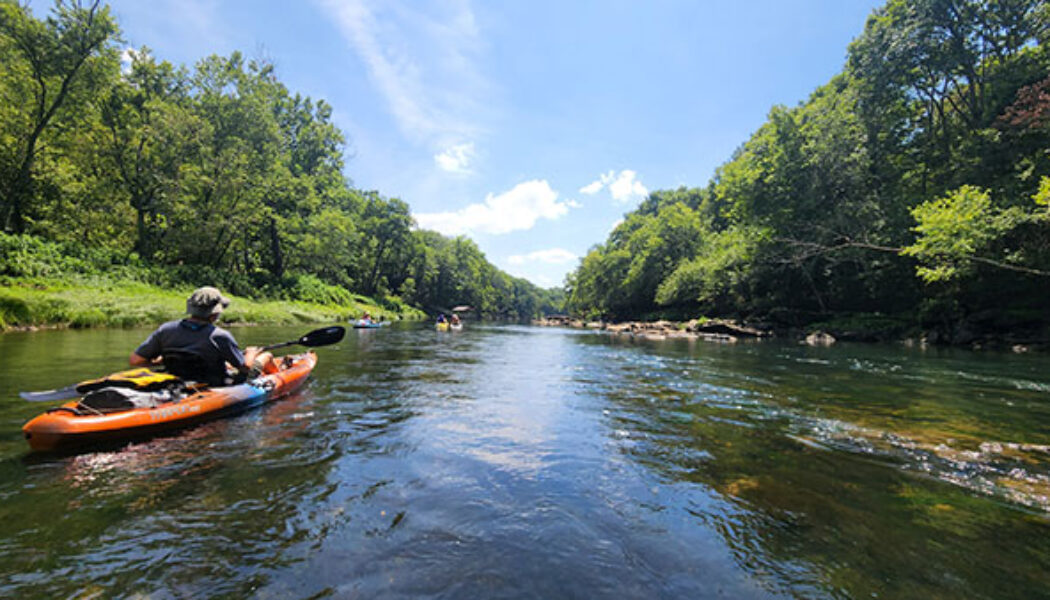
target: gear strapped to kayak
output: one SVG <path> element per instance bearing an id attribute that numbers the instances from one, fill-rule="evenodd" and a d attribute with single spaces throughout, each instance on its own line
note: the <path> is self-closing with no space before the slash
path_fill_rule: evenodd
<path id="1" fill-rule="evenodd" d="M 98 443 L 120 442 L 152 436 L 164 431 L 191 426 L 209 420 L 245 411 L 294 392 L 304 384 L 317 362 L 316 353 L 310 352 L 282 357 L 275 370 L 234 385 L 214 386 L 189 382 L 169 373 L 161 373 L 144 368 L 124 371 L 57 390 L 20 393 L 22 398 L 33 401 L 73 398 L 79 399 L 49 410 L 29 421 L 23 428 L 24 436 L 33 450 L 44 451 L 68 450 Z M 295 345 L 314 347 L 336 344 L 345 336 L 345 328 L 337 325 L 312 331 L 298 339 L 264 347 L 270 349 Z"/>
<path id="2" fill-rule="evenodd" d="M 173 374 L 153 371 L 149 369 L 141 368 L 115 373 L 101 378 L 85 381 L 76 385 L 75 390 L 80 393 L 86 393 L 108 387 L 119 387 L 145 391 L 153 391 L 167 388 L 180 382 L 179 378 Z"/>
<path id="3" fill-rule="evenodd" d="M 20 396 L 27 401 L 41 402 L 70 399 L 106 387 L 116 387 L 146 391 L 160 390 L 179 385 L 182 381 L 173 374 L 154 371 L 141 368 L 116 373 L 97 379 L 87 380 L 61 389 L 38 392 L 21 392 Z"/>
<path id="4" fill-rule="evenodd" d="M 104 387 L 92 391 L 85 395 L 77 404 L 73 412 L 77 414 L 104 414 L 142 408 L 153 408 L 167 402 L 172 402 L 180 399 L 187 394 L 183 389 L 164 389 L 156 391 L 144 391 L 123 387 Z M 67 410 L 64 406 L 53 410 Z"/>
<path id="5" fill-rule="evenodd" d="M 124 441 L 148 437 L 167 430 L 188 427 L 204 421 L 241 412 L 294 392 L 305 383 L 318 359 L 313 352 L 283 357 L 278 372 L 259 376 L 237 385 L 214 387 L 187 387 L 183 381 L 165 374 L 143 373 L 123 373 L 87 382 L 94 389 L 79 399 L 49 410 L 28 422 L 23 428 L 26 440 L 33 449 L 50 451 L 74 449 L 93 444 Z M 106 385 L 107 380 L 119 385 Z"/>

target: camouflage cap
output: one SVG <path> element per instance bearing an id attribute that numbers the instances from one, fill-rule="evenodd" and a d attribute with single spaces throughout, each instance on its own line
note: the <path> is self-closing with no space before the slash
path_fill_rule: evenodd
<path id="1" fill-rule="evenodd" d="M 230 304 L 230 300 L 222 295 L 217 288 L 209 286 L 205 286 L 194 291 L 187 300 L 186 305 L 187 313 L 195 317 L 206 319 L 213 315 L 219 314 Z"/>

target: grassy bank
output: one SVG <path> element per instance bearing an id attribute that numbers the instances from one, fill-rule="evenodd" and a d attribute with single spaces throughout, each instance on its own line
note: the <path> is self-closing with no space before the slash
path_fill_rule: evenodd
<path id="1" fill-rule="evenodd" d="M 143 283 L 105 280 L 56 281 L 33 279 L 0 281 L 0 331 L 40 327 L 69 327 L 74 328 L 151 326 L 184 315 L 185 301 L 193 288 L 164 289 Z M 349 300 L 338 304 L 326 304 L 298 301 L 252 299 L 230 295 L 232 302 L 221 319 L 227 324 L 282 324 L 334 322 L 357 318 L 365 311 L 389 319 L 421 319 L 425 317 L 423 312 L 392 299 L 380 303 L 364 296 L 352 295 Z"/>

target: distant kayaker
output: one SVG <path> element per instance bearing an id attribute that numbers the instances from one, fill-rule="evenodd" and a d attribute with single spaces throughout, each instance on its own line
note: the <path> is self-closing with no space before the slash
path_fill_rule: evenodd
<path id="1" fill-rule="evenodd" d="M 215 325 L 220 313 L 231 303 L 217 288 L 206 286 L 195 290 L 186 301 L 187 318 L 165 323 L 152 333 L 129 357 L 130 365 L 136 367 L 164 363 L 168 371 L 183 378 L 207 383 L 214 386 L 233 384 L 244 380 L 249 376 L 277 371 L 278 367 L 271 353 L 250 345 L 242 352 L 231 333 Z"/>

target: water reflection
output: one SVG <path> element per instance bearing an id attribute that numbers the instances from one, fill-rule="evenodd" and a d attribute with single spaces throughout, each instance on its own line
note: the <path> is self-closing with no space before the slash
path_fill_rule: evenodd
<path id="1" fill-rule="evenodd" d="M 680 363 L 701 360 L 695 372 L 722 361 L 717 352 L 710 356 L 683 355 L 667 348 L 661 355 L 632 355 L 618 385 L 608 386 L 605 396 L 615 408 L 609 410 L 609 436 L 615 446 L 677 489 L 691 515 L 720 532 L 743 566 L 778 589 L 814 595 L 821 589 L 848 597 L 1003 597 L 1003 571 L 1015 577 L 1007 588 L 1030 591 L 1046 585 L 1046 493 L 1044 472 L 1046 467 L 1045 445 L 982 443 L 976 451 L 958 450 L 944 443 L 920 442 L 885 429 L 872 429 L 817 414 L 866 415 L 866 421 L 911 429 L 918 424 L 886 421 L 876 417 L 882 400 L 856 391 L 874 383 L 850 377 L 850 385 L 838 385 L 823 372 L 819 383 L 796 387 L 792 379 L 812 380 L 814 373 L 784 372 L 768 390 L 763 380 L 739 380 L 724 388 L 705 378 L 690 392 L 666 383 L 683 372 Z M 955 429 L 969 429 L 995 411 L 981 405 L 975 415 L 950 404 L 935 411 Z M 970 493 L 979 490 L 1041 509 L 1029 518 L 1013 507 L 981 500 Z M 800 357 L 793 348 L 778 358 L 823 367 L 834 361 Z M 865 375 L 883 375 L 887 368 L 851 361 Z M 703 503 L 695 506 L 694 485 L 701 486 Z M 963 487 L 953 489 L 909 470 Z M 1019 567 L 1037 561 L 1039 569 Z M 711 502 L 710 493 L 717 494 L 721 502 Z"/>
<path id="2" fill-rule="evenodd" d="M 253 412 L 162 438 L 73 457 L 26 460 L 21 438 L 0 439 L 0 591 L 4 597 L 130 596 L 319 597 L 802 597 L 959 598 L 1040 597 L 1049 586 L 1050 547 L 1045 495 L 1050 422 L 1041 365 L 1033 358 L 865 347 L 811 348 L 775 343 L 726 345 L 610 337 L 592 332 L 472 324 L 455 335 L 403 324 L 351 333 L 337 346 L 323 349 L 318 367 L 304 392 Z M 117 359 L 110 347 L 96 356 L 89 350 L 101 340 L 122 350 L 137 343 L 141 332 L 61 332 L 56 345 L 81 354 L 97 373 Z M 237 332 L 246 344 L 295 338 L 298 330 L 255 328 Z M 13 429 L 39 407 L 4 404 L 0 416 Z M 33 345 L 0 337 L 0 352 L 19 345 L 21 369 L 33 369 Z M 39 387 L 55 387 L 47 372 L 25 373 Z M 1 371 L 0 382 L 21 381 L 19 372 Z M 76 380 L 77 369 L 56 376 Z"/>

